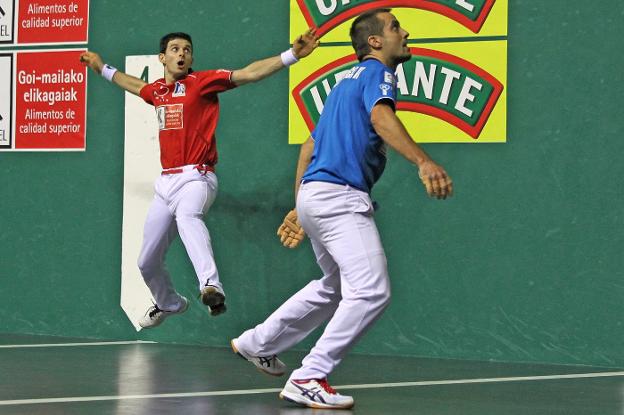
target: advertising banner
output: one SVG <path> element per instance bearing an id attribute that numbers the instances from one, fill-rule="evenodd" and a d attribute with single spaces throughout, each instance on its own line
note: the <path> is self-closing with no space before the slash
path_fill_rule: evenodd
<path id="1" fill-rule="evenodd" d="M 5 49 L 0 55 L 0 151 L 84 151 L 86 147 L 86 68 L 80 63 L 79 56 L 85 49 L 88 37 L 89 0 L 0 0 L 0 43 Z M 57 45 L 79 46 L 75 49 L 33 49 L 25 50 L 24 46 L 42 46 Z"/>
<path id="2" fill-rule="evenodd" d="M 0 54 L 0 149 L 10 148 L 12 141 L 12 109 L 12 70 L 13 54 Z"/>
<path id="3" fill-rule="evenodd" d="M 23 45 L 84 44 L 88 42 L 88 22 L 89 0 L 0 0 L 0 45 Z"/>
<path id="4" fill-rule="evenodd" d="M 291 37 L 304 32 L 309 27 L 315 27 L 322 36 L 320 48 L 300 64 L 291 66 L 289 70 L 289 143 L 296 144 L 305 141 L 314 127 L 322 111 L 324 102 L 332 89 L 358 62 L 350 43 L 349 30 L 354 17 L 367 10 L 382 7 L 390 7 L 404 29 L 409 32 L 408 44 L 412 53 L 412 59 L 398 66 L 396 72 L 398 96 L 397 113 L 416 142 L 506 142 L 507 96 L 507 0 L 398 0 L 376 1 L 322 0 L 291 0 Z"/>
<path id="5" fill-rule="evenodd" d="M 16 53 L 15 135 L 15 149 L 50 149 L 85 150 L 86 110 L 86 67 L 79 62 L 80 50 L 67 50 L 65 51 L 23 52 Z"/>
<path id="6" fill-rule="evenodd" d="M 10 44 L 14 43 L 14 20 L 15 0 L 0 0 L 0 45 Z"/>

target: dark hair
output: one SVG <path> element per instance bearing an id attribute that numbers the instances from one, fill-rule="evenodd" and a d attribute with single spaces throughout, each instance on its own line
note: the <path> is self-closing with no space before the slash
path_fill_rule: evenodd
<path id="1" fill-rule="evenodd" d="M 392 10 L 388 8 L 380 8 L 376 9 L 370 10 L 358 16 L 352 24 L 350 31 L 350 35 L 353 47 L 360 62 L 361 60 L 372 51 L 371 50 L 368 40 L 369 36 L 375 35 L 379 35 L 383 34 L 384 22 L 376 17 L 381 13 L 388 13 Z"/>
<path id="2" fill-rule="evenodd" d="M 174 39 L 183 39 L 188 41 L 191 45 L 192 47 L 192 39 L 190 35 L 186 33 L 180 32 L 175 32 L 167 34 L 161 38 L 160 43 L 160 53 L 165 53 L 167 46 L 169 42 L 170 41 Z"/>

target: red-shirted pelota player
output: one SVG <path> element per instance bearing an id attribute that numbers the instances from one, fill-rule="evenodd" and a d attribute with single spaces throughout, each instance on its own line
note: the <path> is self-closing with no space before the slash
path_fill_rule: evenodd
<path id="1" fill-rule="evenodd" d="M 218 94 L 244 84 L 258 81 L 307 56 L 320 44 L 313 29 L 295 39 L 292 48 L 279 55 L 254 62 L 239 70 L 221 70 L 192 71 L 193 55 L 192 39 L 187 33 L 170 33 L 161 38 L 159 59 L 164 68 L 164 77 L 150 84 L 105 64 L 98 54 L 90 51 L 81 54 L 81 61 L 103 77 L 127 91 L 140 97 L 155 107 L 158 122 L 162 172 L 155 182 L 155 197 L 151 204 L 144 227 L 144 238 L 138 264 L 141 273 L 154 298 L 154 302 L 139 323 L 142 328 L 152 328 L 163 322 L 166 317 L 186 311 L 189 300 L 176 292 L 164 263 L 165 253 L 178 231 L 197 275 L 202 302 L 208 307 L 211 315 L 218 315 L 226 311 L 225 296 L 215 263 L 209 233 L 202 218 L 214 201 L 218 186 L 215 168 L 217 157 L 215 134 L 219 113 Z"/>

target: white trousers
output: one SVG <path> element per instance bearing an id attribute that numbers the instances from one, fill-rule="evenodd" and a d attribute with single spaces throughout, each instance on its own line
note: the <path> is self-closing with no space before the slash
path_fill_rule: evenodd
<path id="1" fill-rule="evenodd" d="M 263 356 L 277 354 L 295 345 L 323 323 L 329 321 L 322 335 L 308 355 L 304 359 L 301 367 L 291 374 L 290 379 L 326 378 L 340 362 L 348 351 L 380 316 L 390 301 L 390 286 L 385 255 L 374 220 L 372 203 L 368 194 L 348 186 L 319 182 L 309 182 L 301 185 L 297 200 L 297 210 L 299 219 L 309 237 L 323 275 L 321 279 L 312 281 L 288 300 L 261 324 L 239 336 L 239 346 L 252 355 Z"/>
<path id="2" fill-rule="evenodd" d="M 148 212 L 144 227 L 143 243 L 138 261 L 138 267 L 159 308 L 170 311 L 178 310 L 182 304 L 180 295 L 176 292 L 164 262 L 166 253 L 178 232 L 195 270 L 199 283 L 200 290 L 209 280 L 211 285 L 215 285 L 222 289 L 214 258 L 209 232 L 202 218 L 214 201 L 218 188 L 217 176 L 213 172 L 202 173 L 190 166 L 185 166 L 185 172 L 177 174 L 162 175 L 155 181 L 155 195 Z"/>

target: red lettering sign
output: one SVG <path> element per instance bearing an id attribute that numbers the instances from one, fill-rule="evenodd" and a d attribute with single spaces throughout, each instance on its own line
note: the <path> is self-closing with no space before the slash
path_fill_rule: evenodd
<path id="1" fill-rule="evenodd" d="M 16 52 L 16 71 L 15 76 L 16 86 L 15 109 L 15 149 L 72 149 L 85 150 L 86 106 L 86 67 L 79 62 L 79 56 L 84 50 L 67 50 L 61 51 Z"/>
<path id="2" fill-rule="evenodd" d="M 89 0 L 19 0 L 17 31 L 17 43 L 22 44 L 86 43 L 88 39 L 88 18 Z"/>

